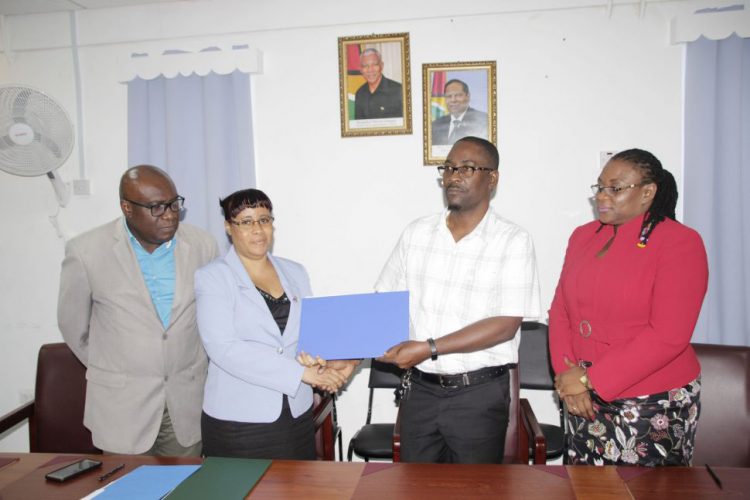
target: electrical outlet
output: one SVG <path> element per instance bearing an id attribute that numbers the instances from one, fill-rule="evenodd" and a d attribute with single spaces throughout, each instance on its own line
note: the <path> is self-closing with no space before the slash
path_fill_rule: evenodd
<path id="1" fill-rule="evenodd" d="M 78 179 L 73 181 L 73 194 L 77 196 L 86 196 L 91 195 L 91 181 L 87 179 Z"/>

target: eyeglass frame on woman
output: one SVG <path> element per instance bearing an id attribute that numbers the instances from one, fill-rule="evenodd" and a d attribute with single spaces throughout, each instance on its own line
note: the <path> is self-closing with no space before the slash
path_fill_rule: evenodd
<path id="1" fill-rule="evenodd" d="M 652 182 L 651 180 L 647 182 L 643 182 L 631 184 L 624 186 L 603 186 L 598 184 L 594 184 L 590 186 L 591 189 L 594 195 L 595 196 L 603 192 L 609 196 L 615 196 L 624 191 L 632 188 L 639 187 Z"/>
<path id="2" fill-rule="evenodd" d="M 273 224 L 275 217 L 268 215 L 270 216 L 263 216 L 256 220 L 251 218 L 244 219 L 237 221 L 229 218 L 228 222 L 236 226 L 240 229 L 248 229 L 252 228 L 256 223 L 260 227 L 265 227 Z"/>
<path id="3" fill-rule="evenodd" d="M 170 201 L 168 201 L 149 205 L 141 203 L 125 198 L 123 200 L 134 205 L 144 208 L 149 209 L 152 216 L 155 217 L 160 217 L 165 214 L 168 208 L 173 212 L 179 212 L 183 209 L 185 198 L 179 195 Z"/>
<path id="4" fill-rule="evenodd" d="M 491 171 L 495 170 L 494 168 L 474 166 L 459 166 L 445 165 L 445 164 L 437 167 L 439 174 L 444 177 L 447 175 L 450 176 L 457 172 L 461 178 L 472 178 L 476 170 L 485 171 Z"/>

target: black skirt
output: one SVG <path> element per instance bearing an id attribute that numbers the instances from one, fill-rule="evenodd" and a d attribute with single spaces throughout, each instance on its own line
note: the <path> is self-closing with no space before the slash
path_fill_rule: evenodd
<path id="1" fill-rule="evenodd" d="M 283 399 L 281 415 L 274 423 L 248 423 L 222 420 L 214 418 L 202 412 L 201 424 L 203 448 L 203 456 L 209 456 L 243 458 L 273 459 L 316 460 L 316 455 L 312 407 L 295 419 L 291 414 L 286 394 Z"/>

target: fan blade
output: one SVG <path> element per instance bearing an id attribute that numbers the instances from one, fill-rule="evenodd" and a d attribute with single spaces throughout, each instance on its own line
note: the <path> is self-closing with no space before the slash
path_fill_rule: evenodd
<path id="1" fill-rule="evenodd" d="M 22 91 L 18 93 L 13 101 L 12 108 L 12 117 L 21 117 L 25 115 L 28 101 L 30 94 L 26 89 L 22 89 Z"/>
<path id="2" fill-rule="evenodd" d="M 13 142 L 10 137 L 10 136 L 6 135 L 0 138 L 0 150 L 4 150 L 9 148 L 13 146 Z"/>
<path id="3" fill-rule="evenodd" d="M 35 140 L 46 147 L 56 158 L 61 158 L 61 151 L 57 144 L 52 140 L 47 137 L 35 132 Z"/>

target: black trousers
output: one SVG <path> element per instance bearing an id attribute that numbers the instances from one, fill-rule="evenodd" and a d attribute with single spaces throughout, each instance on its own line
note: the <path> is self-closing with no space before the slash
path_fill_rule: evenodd
<path id="1" fill-rule="evenodd" d="M 407 398 L 401 401 L 401 457 L 403 462 L 472 463 L 501 463 L 503 459 L 505 438 L 508 423 L 510 399 L 509 376 L 507 372 L 499 377 L 478 385 L 456 388 L 445 388 L 413 379 Z"/>
<path id="2" fill-rule="evenodd" d="M 203 412 L 201 419 L 201 426 L 204 456 L 211 456 L 241 458 L 310 460 L 316 460 L 314 433 L 314 424 L 312 418 L 312 407 L 295 419 L 291 414 L 287 398 L 284 395 L 281 416 L 273 423 L 250 423 L 229 421 L 217 419 Z"/>

